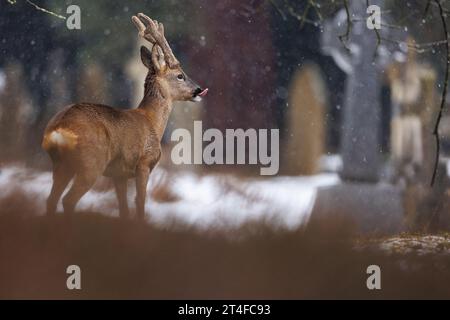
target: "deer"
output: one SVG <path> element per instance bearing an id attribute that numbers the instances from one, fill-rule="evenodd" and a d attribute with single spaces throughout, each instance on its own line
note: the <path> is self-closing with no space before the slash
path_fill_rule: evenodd
<path id="1" fill-rule="evenodd" d="M 89 191 L 101 175 L 112 179 L 118 203 L 120 217 L 129 218 L 129 210 L 127 198 L 128 179 L 135 179 L 136 193 L 135 203 L 137 219 L 145 218 L 145 203 L 149 176 L 161 158 L 161 140 L 175 101 L 201 101 L 209 90 L 202 88 L 187 76 L 172 51 L 166 39 L 163 24 L 141 13 L 131 17 L 140 37 L 152 45 L 151 50 L 141 45 L 140 54 L 142 62 L 148 70 L 144 85 L 144 97 L 136 109 L 121 109 L 101 104 L 79 103 L 67 106 L 51 118 L 45 129 L 42 144 L 43 149 L 48 153 L 52 162 L 52 172 L 53 184 L 47 200 L 47 215 L 54 216 L 58 203 L 69 182 L 74 181 L 62 200 L 64 214 L 71 217 L 79 200 Z"/>

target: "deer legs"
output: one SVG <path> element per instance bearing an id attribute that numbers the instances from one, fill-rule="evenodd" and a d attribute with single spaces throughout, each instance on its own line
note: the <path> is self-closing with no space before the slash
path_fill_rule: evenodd
<path id="1" fill-rule="evenodd" d="M 114 178 L 113 180 L 119 206 L 120 217 L 123 218 L 128 218 L 129 216 L 129 210 L 127 198 L 127 179 L 125 178 Z"/>
<path id="2" fill-rule="evenodd" d="M 139 165 L 136 170 L 136 175 L 135 179 L 136 183 L 136 197 L 135 201 L 136 205 L 136 215 L 137 219 L 144 219 L 145 215 L 145 205 L 147 186 L 150 173 L 152 168 L 147 165 Z M 129 218 L 129 210 L 127 198 L 127 178 L 116 178 L 113 179 L 117 197 L 119 205 L 120 217 L 123 218 Z"/>
<path id="3" fill-rule="evenodd" d="M 71 179 L 75 176 L 74 181 L 70 189 L 63 198 L 64 213 L 69 216 L 74 212 L 76 205 L 83 195 L 89 191 L 94 184 L 101 171 L 94 168 L 87 170 L 79 170 L 76 174 L 60 163 L 54 164 L 53 175 L 53 184 L 52 189 L 47 201 L 47 214 L 52 215 L 55 213 L 58 201 Z M 145 205 L 148 180 L 151 172 L 159 160 L 159 156 L 154 160 L 142 159 L 138 165 L 135 172 L 136 188 L 136 215 L 138 219 L 144 219 L 145 215 Z M 122 177 L 115 177 L 113 180 L 119 206 L 120 218 L 129 218 L 129 210 L 127 198 L 127 184 L 128 178 Z"/>
<path id="4" fill-rule="evenodd" d="M 74 180 L 74 182 L 71 188 L 64 197 L 63 200 L 64 213 L 67 215 L 73 214 L 76 205 L 83 195 L 89 191 L 89 190 L 94 184 L 98 175 L 94 173 L 86 172 L 82 174 L 77 174 Z"/>
<path id="5" fill-rule="evenodd" d="M 141 161 L 137 168 L 136 173 L 136 214 L 138 219 L 143 219 L 145 216 L 145 207 L 146 193 L 149 176 L 155 166 L 158 162 L 160 157 L 160 152 L 155 160 L 147 161 Z"/>
<path id="6" fill-rule="evenodd" d="M 138 219 L 143 219 L 145 215 L 145 206 L 146 192 L 149 175 L 151 170 L 148 165 L 141 165 L 143 166 L 138 166 L 136 174 L 136 200 L 135 198 L 136 206 L 136 214 Z"/>
<path id="7" fill-rule="evenodd" d="M 54 164 L 53 173 L 53 183 L 51 191 L 47 201 L 47 215 L 51 216 L 55 214 L 58 202 L 63 192 L 70 181 L 74 175 L 71 171 L 67 170 L 67 168 L 59 164 Z"/>

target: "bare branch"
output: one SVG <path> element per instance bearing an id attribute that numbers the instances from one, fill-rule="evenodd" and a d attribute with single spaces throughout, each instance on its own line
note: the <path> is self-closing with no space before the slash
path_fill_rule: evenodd
<path id="1" fill-rule="evenodd" d="M 350 17 L 350 12 L 348 4 L 348 0 L 344 0 L 344 5 L 346 13 L 346 19 L 347 21 L 346 26 L 346 30 L 345 34 L 339 36 L 339 39 L 347 50 L 350 50 L 347 45 L 346 42 L 348 41 L 351 30 L 352 24 L 351 15 Z"/>
<path id="2" fill-rule="evenodd" d="M 25 0 L 26 2 L 27 3 L 32 6 L 37 10 L 61 19 L 65 20 L 66 18 L 65 16 L 58 14 L 42 7 L 29 0 Z M 7 1 L 10 5 L 14 5 L 17 4 L 17 0 L 7 0 Z"/>
<path id="3" fill-rule="evenodd" d="M 29 0 L 26 0 L 27 3 L 31 5 L 36 9 L 40 11 L 48 14 L 58 18 L 61 19 L 65 20 L 66 18 L 66 17 L 53 12 L 39 6 L 33 2 Z M 14 0 L 14 4 L 16 1 Z M 10 3 L 12 3 L 11 0 Z"/>
<path id="4" fill-rule="evenodd" d="M 445 108 L 449 76 L 450 68 L 450 35 L 447 26 L 446 17 L 440 0 L 434 0 L 439 9 L 439 13 L 441 18 L 442 25 L 445 35 L 445 39 L 447 43 L 446 50 L 446 67 L 445 76 L 442 95 L 441 98 L 441 102 L 439 111 L 435 125 L 433 133 L 435 137 L 436 143 L 436 151 L 434 167 L 433 174 L 431 182 L 431 186 L 433 186 L 435 182 L 437 174 L 440 154 L 440 145 L 439 128 L 444 108 Z"/>
<path id="5" fill-rule="evenodd" d="M 287 18 L 283 11 L 278 5 L 275 0 L 268 0 L 271 5 L 275 8 L 282 17 L 285 22 L 287 19 Z"/>
<path id="6" fill-rule="evenodd" d="M 315 2 L 314 0 L 310 0 L 309 2 L 310 2 L 314 9 L 316 13 L 319 20 L 319 21 L 323 21 L 323 19 L 322 15 L 320 11 L 320 5 Z"/>
<path id="7" fill-rule="evenodd" d="M 427 3 L 424 11 L 423 18 L 425 18 L 428 14 L 428 13 L 432 0 L 427 0 Z"/>
<path id="8" fill-rule="evenodd" d="M 311 20 L 306 17 L 306 14 L 309 9 L 310 8 L 305 9 L 305 10 L 302 15 L 298 14 L 294 9 L 293 7 L 289 5 L 287 1 L 285 1 L 285 5 L 287 9 L 287 11 L 291 16 L 295 18 L 301 23 L 300 27 L 302 28 L 306 22 L 307 23 L 316 26 L 318 26 L 318 23 L 315 21 Z"/>

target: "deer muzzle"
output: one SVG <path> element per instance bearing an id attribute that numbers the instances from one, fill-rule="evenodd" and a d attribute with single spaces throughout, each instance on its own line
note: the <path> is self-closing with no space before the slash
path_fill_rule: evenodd
<path id="1" fill-rule="evenodd" d="M 202 98 L 206 96 L 208 92 L 209 89 L 208 88 L 204 89 L 200 88 L 198 88 L 194 91 L 192 100 L 196 102 L 198 102 L 202 100 Z"/>

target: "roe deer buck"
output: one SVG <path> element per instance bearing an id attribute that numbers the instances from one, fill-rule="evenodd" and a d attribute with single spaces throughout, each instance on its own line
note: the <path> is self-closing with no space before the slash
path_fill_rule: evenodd
<path id="1" fill-rule="evenodd" d="M 139 31 L 139 35 L 151 43 L 153 47 L 151 52 L 145 47 L 141 46 L 141 60 L 148 69 L 144 87 L 144 97 L 137 109 L 121 110 L 98 104 L 82 103 L 69 106 L 54 116 L 48 124 L 45 130 L 42 146 L 50 155 L 53 165 L 53 186 L 47 201 L 47 214 L 55 214 L 58 201 L 69 182 L 74 178 L 73 184 L 63 199 L 64 214 L 72 214 L 79 199 L 89 190 L 100 175 L 104 175 L 113 179 L 121 217 L 127 217 L 129 213 L 127 198 L 127 180 L 133 177 L 136 181 L 136 210 L 138 218 L 143 218 L 148 177 L 160 158 L 161 150 L 160 142 L 174 101 L 198 101 L 207 94 L 208 89 L 203 89 L 185 75 L 165 38 L 163 25 L 143 14 L 131 17 Z"/>

